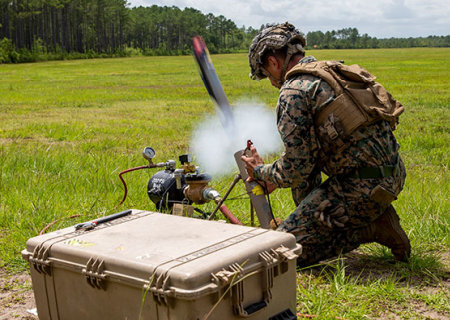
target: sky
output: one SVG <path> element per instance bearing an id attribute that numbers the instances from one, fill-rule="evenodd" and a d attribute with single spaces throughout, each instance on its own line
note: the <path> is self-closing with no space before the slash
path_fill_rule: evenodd
<path id="1" fill-rule="evenodd" d="M 162 6 L 175 6 L 181 9 L 188 7 L 197 9 L 205 14 L 211 13 L 217 16 L 222 15 L 235 22 L 238 27 L 252 27 L 258 29 L 262 24 L 271 23 L 280 23 L 288 21 L 305 33 L 312 31 L 326 31 L 337 30 L 350 27 L 356 27 L 361 35 L 366 33 L 370 36 L 379 38 L 402 37 L 425 37 L 431 35 L 450 35 L 450 0 L 167 0 L 128 0 L 130 7 L 155 5 Z"/>

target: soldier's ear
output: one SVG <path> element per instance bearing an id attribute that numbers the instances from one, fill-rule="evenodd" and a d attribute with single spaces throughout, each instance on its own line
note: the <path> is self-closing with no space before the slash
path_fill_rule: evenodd
<path id="1" fill-rule="evenodd" d="M 267 57 L 267 69 L 271 68 L 275 68 L 276 69 L 281 68 L 281 66 L 280 62 L 275 56 L 271 55 Z"/>

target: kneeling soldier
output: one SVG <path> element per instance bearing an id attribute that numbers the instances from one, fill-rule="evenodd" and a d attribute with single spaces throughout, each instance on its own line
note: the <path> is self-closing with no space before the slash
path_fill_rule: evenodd
<path id="1" fill-rule="evenodd" d="M 312 56 L 305 56 L 305 37 L 293 25 L 287 23 L 268 27 L 260 32 L 254 39 L 249 51 L 250 74 L 253 79 L 269 78 L 272 85 L 280 89 L 276 112 L 278 129 L 286 151 L 273 164 L 265 164 L 253 146 L 251 155 L 242 157 L 251 178 L 265 182 L 271 191 L 278 187 L 291 189 L 297 208 L 276 230 L 293 233 L 304 249 L 297 262 L 301 266 L 307 266 L 355 249 L 362 243 L 377 242 L 390 248 L 397 260 L 405 261 L 409 258 L 411 249 L 408 237 L 400 226 L 399 218 L 391 204 L 403 188 L 406 175 L 404 165 L 398 153 L 399 146 L 393 134 L 403 107 L 378 83 L 374 81 L 375 77 L 357 65 L 347 66 L 342 63 L 333 61 L 318 61 Z M 321 178 L 322 171 L 329 177 L 324 183 Z"/>

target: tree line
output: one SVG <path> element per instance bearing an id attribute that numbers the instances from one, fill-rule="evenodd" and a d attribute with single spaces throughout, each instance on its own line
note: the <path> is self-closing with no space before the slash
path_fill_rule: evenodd
<path id="1" fill-rule="evenodd" d="M 190 54 L 192 37 L 196 35 L 203 36 L 211 52 L 234 52 L 248 47 L 251 40 L 258 30 L 244 27 L 238 28 L 234 22 L 221 15 L 205 14 L 193 8 L 180 9 L 176 7 L 158 6 L 128 8 L 126 0 L 0 0 L 0 62 L 23 62 L 44 59 L 120 56 L 136 54 L 159 55 Z"/>
<path id="2" fill-rule="evenodd" d="M 450 35 L 444 36 L 438 36 L 399 38 L 394 38 L 378 39 L 375 37 L 371 37 L 367 34 L 360 35 L 357 28 L 344 28 L 344 29 L 324 32 L 320 31 L 309 32 L 307 35 L 308 46 L 311 48 L 322 49 L 350 49 L 373 48 L 397 48 L 420 47 L 450 47 Z"/>
<path id="3" fill-rule="evenodd" d="M 259 29 L 239 27 L 231 20 L 222 15 L 204 14 L 195 8 L 186 8 L 182 10 L 177 7 L 157 6 L 128 8 L 126 0 L 0 0 L 0 63 L 28 62 L 42 60 L 139 55 L 178 55 L 191 53 L 191 40 L 194 35 L 201 35 L 205 40 L 211 53 L 221 53 L 247 51 L 252 39 L 264 25 Z M 318 31 L 307 33 L 309 48 L 366 48 L 424 46 L 449 46 L 449 36 L 441 37 L 398 39 L 378 39 L 370 37 L 366 34 L 360 35 L 355 27 L 340 30 L 324 32 Z"/>

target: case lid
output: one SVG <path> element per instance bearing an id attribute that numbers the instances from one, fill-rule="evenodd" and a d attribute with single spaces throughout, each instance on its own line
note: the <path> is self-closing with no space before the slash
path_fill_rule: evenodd
<path id="1" fill-rule="evenodd" d="M 260 253 L 266 251 L 272 253 L 274 260 L 294 259 L 301 249 L 291 234 L 262 229 L 145 211 L 133 210 L 131 215 L 97 226 L 94 230 L 76 232 L 74 226 L 29 239 L 23 257 L 48 273 L 55 267 L 69 268 L 82 273 L 89 279 L 100 280 L 120 281 L 141 287 L 151 283 L 150 290 L 159 290 L 166 295 L 189 299 L 218 290 L 223 279 L 218 279 L 214 274 L 227 271 L 229 267 L 251 271 L 261 267 Z M 275 249 L 285 248 L 283 254 L 275 255 Z"/>

